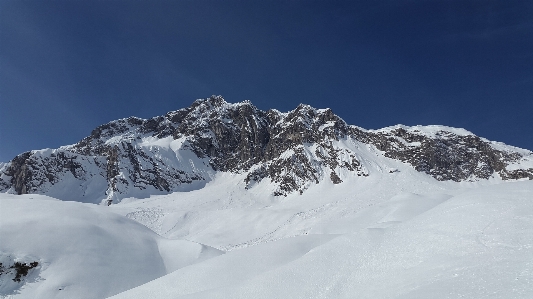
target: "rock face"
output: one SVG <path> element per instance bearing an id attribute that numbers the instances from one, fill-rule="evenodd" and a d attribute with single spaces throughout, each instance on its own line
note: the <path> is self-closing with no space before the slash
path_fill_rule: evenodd
<path id="1" fill-rule="evenodd" d="M 533 180 L 533 169 L 508 170 L 507 166 L 525 159 L 531 160 L 531 152 L 525 151 L 518 152 L 511 148 L 499 149 L 493 146 L 491 142 L 483 139 L 468 132 L 462 132 L 456 133 L 449 131 L 438 129 L 430 135 L 414 128 L 406 128 L 402 126 L 389 130 L 380 130 L 370 133 L 361 132 L 355 133 L 364 141 L 374 145 L 380 150 L 385 152 L 385 156 L 410 164 L 419 172 L 424 172 L 441 181 L 450 180 L 458 182 L 470 179 L 487 179 L 498 173 L 503 180 L 528 178 Z"/>
<path id="2" fill-rule="evenodd" d="M 464 130 L 437 126 L 417 127 L 398 126 L 379 130 L 368 130 L 348 125 L 329 109 L 317 109 L 301 104 L 294 110 L 284 114 L 276 110 L 261 111 L 248 102 L 229 104 L 221 96 L 213 96 L 207 99 L 195 101 L 191 106 L 146 120 L 134 117 L 114 121 L 96 128 L 90 135 L 76 144 L 53 150 L 32 151 L 20 154 L 0 169 L 0 192 L 24 193 L 42 193 L 60 198 L 92 202 L 112 203 L 129 196 L 145 196 L 201 188 L 218 172 L 229 172 L 243 175 L 246 189 L 266 181 L 273 185 L 273 195 L 285 195 L 295 192 L 304 192 L 309 186 L 325 179 L 339 185 L 347 174 L 362 177 L 371 175 L 361 156 L 360 147 L 374 148 L 383 157 L 400 161 L 439 180 L 457 181 L 487 179 L 495 176 L 504 180 L 525 178 L 533 179 L 533 168 L 524 167 L 533 161 L 533 153 L 483 139 Z"/>

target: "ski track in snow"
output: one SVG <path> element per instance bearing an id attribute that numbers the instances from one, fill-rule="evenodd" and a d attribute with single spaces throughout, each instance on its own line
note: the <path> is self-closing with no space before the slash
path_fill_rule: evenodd
<path id="1" fill-rule="evenodd" d="M 273 230 L 257 238 L 252 239 L 242 243 L 234 245 L 231 244 L 218 249 L 226 251 L 230 251 L 247 247 L 252 246 L 263 243 L 272 242 L 280 239 L 302 235 L 306 235 L 310 232 L 310 228 L 301 229 L 292 233 L 292 235 L 276 237 L 276 233 L 280 232 L 285 228 L 290 228 L 293 223 L 311 218 L 318 218 L 318 214 L 321 214 L 321 212 L 325 212 L 330 206 L 334 206 L 336 203 L 326 204 L 324 206 L 306 211 L 302 212 L 298 212 L 294 214 L 287 220 Z"/>

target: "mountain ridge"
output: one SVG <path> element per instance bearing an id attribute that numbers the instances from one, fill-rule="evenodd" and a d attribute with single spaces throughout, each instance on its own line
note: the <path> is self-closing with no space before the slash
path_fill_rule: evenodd
<path id="1" fill-rule="evenodd" d="M 194 101 L 191 106 L 148 119 L 133 117 L 119 119 L 97 127 L 78 143 L 58 148 L 24 152 L 0 168 L 0 192 L 21 194 L 38 193 L 65 199 L 110 204 L 130 196 L 145 196 L 202 188 L 218 172 L 243 174 L 246 190 L 264 182 L 273 185 L 272 196 L 285 196 L 294 192 L 303 193 L 308 187 L 328 178 L 334 184 L 342 184 L 344 177 L 352 175 L 364 177 L 372 174 L 371 162 L 379 164 L 382 159 L 393 159 L 405 164 L 440 181 L 472 181 L 493 178 L 502 180 L 533 179 L 533 152 L 480 138 L 467 130 L 441 126 L 419 126 L 411 127 L 400 125 L 374 130 L 367 130 L 347 123 L 329 109 L 317 109 L 305 104 L 298 105 L 294 110 L 283 113 L 274 109 L 262 111 L 248 101 L 232 104 L 219 95 Z M 376 158 L 363 157 L 362 149 L 375 152 Z"/>

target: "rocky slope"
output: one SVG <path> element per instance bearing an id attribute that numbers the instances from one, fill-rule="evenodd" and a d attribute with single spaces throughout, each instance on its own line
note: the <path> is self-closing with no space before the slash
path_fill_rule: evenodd
<path id="1" fill-rule="evenodd" d="M 98 127 L 87 137 L 75 144 L 59 148 L 22 153 L 0 168 L 0 191 L 19 194 L 38 193 L 69 200 L 110 203 L 132 196 L 138 197 L 201 188 L 218 172 L 229 172 L 243 175 L 244 185 L 247 189 L 263 183 L 272 185 L 272 194 L 277 196 L 297 192 L 303 193 L 311 185 L 325 179 L 340 185 L 345 175 L 368 176 L 373 173 L 362 154 L 362 148 L 377 152 L 374 164 L 380 164 L 383 159 L 396 160 L 411 166 L 417 171 L 425 173 L 440 181 L 449 180 L 459 182 L 494 178 L 504 180 L 533 179 L 533 152 L 485 140 L 465 130 L 439 126 L 420 126 L 414 127 L 398 126 L 376 130 L 367 130 L 347 124 L 329 109 L 317 109 L 302 104 L 286 114 L 275 110 L 261 111 L 249 102 L 230 104 L 218 95 L 207 99 L 195 101 L 191 106 L 146 120 L 134 117 L 114 121 Z"/>

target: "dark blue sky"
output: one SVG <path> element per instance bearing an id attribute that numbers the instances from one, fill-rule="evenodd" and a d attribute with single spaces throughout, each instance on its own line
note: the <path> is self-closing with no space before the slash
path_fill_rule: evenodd
<path id="1" fill-rule="evenodd" d="M 261 109 L 293 110 L 300 102 L 319 108 L 329 107 L 350 124 L 373 129 L 397 124 L 418 125 L 438 124 L 466 128 L 482 137 L 533 150 L 533 1 L 467 1 L 408 0 L 378 1 L 57 1 L 0 0 L 0 161 L 7 161 L 23 151 L 72 144 L 87 136 L 96 126 L 115 119 L 132 116 L 147 118 L 188 106 L 196 99 L 221 94 L 230 102 L 250 100 Z"/>

